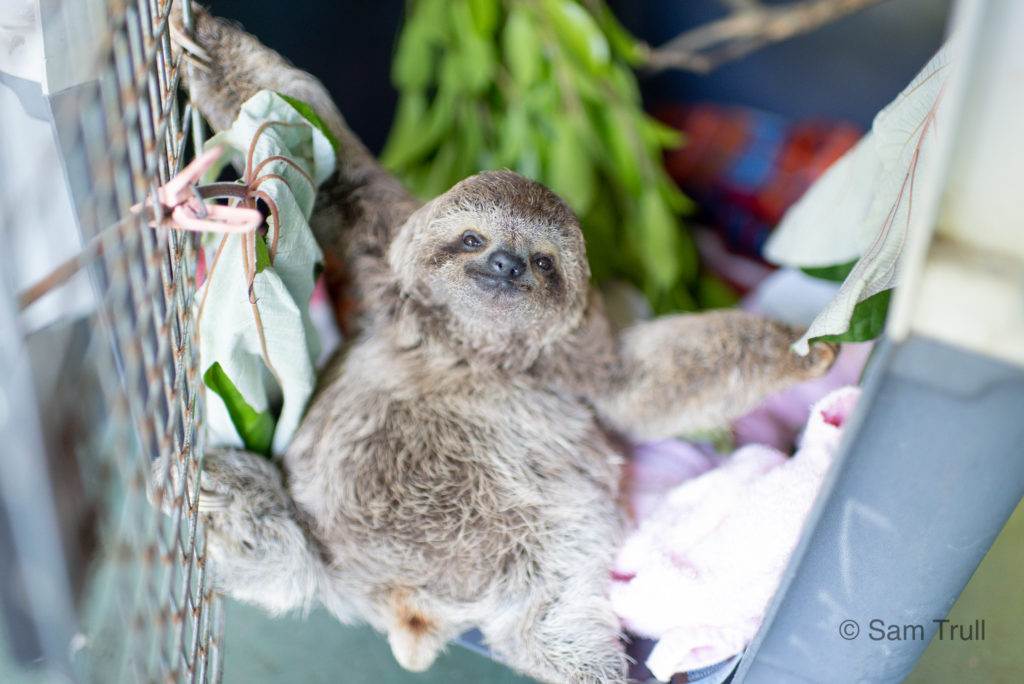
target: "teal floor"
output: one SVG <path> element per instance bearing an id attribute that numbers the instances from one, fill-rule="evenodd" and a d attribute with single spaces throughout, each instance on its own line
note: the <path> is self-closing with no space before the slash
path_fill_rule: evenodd
<path id="1" fill-rule="evenodd" d="M 226 609 L 224 684 L 478 684 L 529 684 L 532 680 L 516 675 L 503 666 L 459 646 L 451 646 L 426 673 L 416 674 L 404 671 L 393 661 L 386 641 L 370 629 L 342 626 L 321 610 L 304 617 L 271 618 L 255 608 L 228 601 Z M 950 620 L 968 625 L 978 618 L 986 620 L 986 640 L 973 642 L 933 641 L 906 682 L 913 684 L 952 682 L 971 684 L 1015 684 L 1024 680 L 1024 587 L 1024 505 L 1020 505 L 952 610 Z M 17 667 L 7 656 L 6 640 L 0 623 L 0 683 L 9 684 L 68 684 L 68 680 Z"/>
<path id="2" fill-rule="evenodd" d="M 315 611 L 305 619 L 294 617 L 270 619 L 257 609 L 231 602 L 227 603 L 224 684 L 476 684 L 529 684 L 532 680 L 516 675 L 506 668 L 462 647 L 452 646 L 426 673 L 407 673 L 393 661 L 386 640 L 368 628 L 343 627 L 322 611 Z M 1021 647 L 1024 631 L 1024 505 L 1019 507 L 952 610 L 950 620 L 966 624 L 978 619 L 986 620 L 986 640 L 970 642 L 933 641 L 907 682 L 913 684 L 952 682 L 971 684 L 1014 684 L 1024 681 L 1024 652 Z"/>
<path id="3" fill-rule="evenodd" d="M 258 609 L 234 602 L 227 602 L 223 684 L 428 684 L 443 683 L 532 684 L 534 680 L 516 674 L 504 666 L 460 646 L 451 645 L 425 673 L 409 673 L 394 662 L 386 640 L 368 627 L 343 626 L 322 610 L 313 611 L 306 619 L 296 617 L 268 618 Z"/>

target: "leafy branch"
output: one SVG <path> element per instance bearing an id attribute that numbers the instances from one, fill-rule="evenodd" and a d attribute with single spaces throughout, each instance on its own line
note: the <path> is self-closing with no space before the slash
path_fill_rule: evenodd
<path id="1" fill-rule="evenodd" d="M 621 26 L 603 2 L 592 0 L 585 6 L 574 0 L 417 0 L 411 3 L 393 63 L 392 79 L 400 93 L 396 119 L 382 157 L 383 163 L 423 197 L 436 196 L 464 177 L 485 169 L 509 168 L 542 182 L 564 197 L 581 219 L 593 276 L 598 282 L 613 276 L 634 281 L 660 311 L 695 308 L 698 273 L 696 250 L 678 218 L 690 205 L 663 168 L 661 153 L 680 144 L 682 135 L 650 118 L 643 110 L 633 68 L 640 61 L 636 40 Z"/>

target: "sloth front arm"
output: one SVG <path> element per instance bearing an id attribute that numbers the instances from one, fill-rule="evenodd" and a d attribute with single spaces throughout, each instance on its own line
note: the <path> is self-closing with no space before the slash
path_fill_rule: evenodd
<path id="1" fill-rule="evenodd" d="M 184 28 L 179 8 L 173 7 L 170 16 L 172 34 L 188 55 L 192 64 L 183 71 L 183 82 L 189 90 L 192 100 L 215 130 L 220 131 L 231 126 L 244 102 L 261 90 L 269 90 L 292 97 L 309 105 L 338 140 L 337 170 L 321 187 L 310 223 L 330 268 L 344 264 L 358 294 L 363 295 L 363 280 L 382 268 L 384 253 L 395 231 L 421 203 L 398 180 L 384 169 L 348 126 L 327 90 L 317 78 L 293 66 L 278 53 L 261 44 L 257 38 L 230 22 L 213 16 L 194 4 L 194 28 L 190 33 Z"/>
<path id="2" fill-rule="evenodd" d="M 824 373 L 835 359 L 835 348 L 829 345 L 815 345 L 807 357 L 799 357 L 788 348 L 801 334 L 797 329 L 738 310 L 719 310 L 700 313 L 665 316 L 629 327 L 616 336 L 612 358 L 585 393 L 604 424 L 634 440 L 652 440 L 679 436 L 719 426 L 746 413 L 769 394 Z"/>

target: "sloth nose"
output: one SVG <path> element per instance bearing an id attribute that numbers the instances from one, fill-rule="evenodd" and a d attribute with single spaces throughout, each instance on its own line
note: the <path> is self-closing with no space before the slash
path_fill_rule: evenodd
<path id="1" fill-rule="evenodd" d="M 487 265 L 491 276 L 511 280 L 515 280 L 524 274 L 526 265 L 525 261 L 509 251 L 502 249 L 498 249 L 488 258 Z"/>

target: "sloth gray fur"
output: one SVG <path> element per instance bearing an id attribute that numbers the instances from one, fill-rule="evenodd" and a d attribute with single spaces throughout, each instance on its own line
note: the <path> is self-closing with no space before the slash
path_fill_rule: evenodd
<path id="1" fill-rule="evenodd" d="M 625 529 L 616 496 L 622 439 L 659 439 L 724 423 L 773 391 L 824 372 L 835 350 L 820 345 L 805 359 L 788 351 L 799 331 L 736 311 L 668 316 L 614 333 L 589 282 L 589 271 L 578 221 L 563 200 L 543 186 L 506 170 L 475 175 L 423 205 L 384 170 L 352 134 L 321 84 L 238 28 L 199 9 L 189 37 L 173 12 L 176 37 L 197 64 L 187 81 L 193 100 L 216 130 L 230 126 L 242 102 L 261 89 L 276 90 L 309 103 L 340 140 L 338 171 L 321 190 L 312 224 L 326 256 L 345 263 L 362 306 L 361 331 L 328 366 L 293 442 L 278 466 L 241 450 L 211 450 L 205 457 L 200 500 L 219 589 L 277 613 L 321 602 L 342 621 L 364 620 L 386 634 L 398 663 L 411 670 L 425 670 L 451 638 L 476 625 L 492 650 L 516 669 L 546 682 L 624 683 L 627 664 L 607 594 L 609 564 Z"/>

